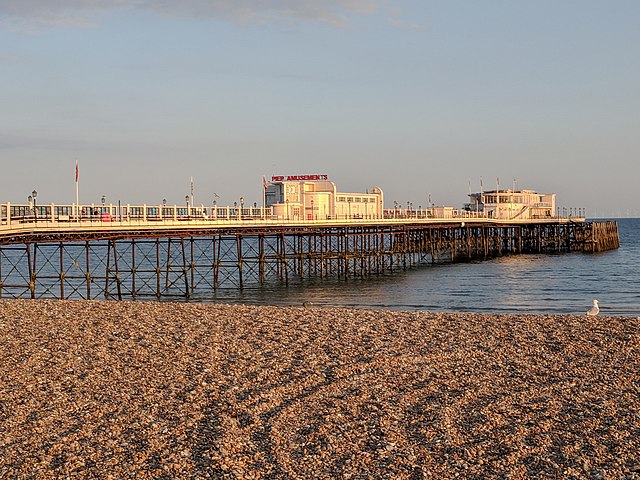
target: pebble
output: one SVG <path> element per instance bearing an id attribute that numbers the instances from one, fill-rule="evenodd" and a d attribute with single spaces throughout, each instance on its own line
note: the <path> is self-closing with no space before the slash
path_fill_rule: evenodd
<path id="1" fill-rule="evenodd" d="M 0 300 L 0 478 L 399 478 L 593 478 L 597 477 L 640 479 L 640 359 L 639 323 L 613 317 L 573 317 L 561 315 L 487 315 L 327 308 L 137 302 L 27 300 Z"/>

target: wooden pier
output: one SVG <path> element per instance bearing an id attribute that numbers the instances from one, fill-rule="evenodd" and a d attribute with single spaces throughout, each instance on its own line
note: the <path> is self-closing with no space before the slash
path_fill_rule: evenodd
<path id="1" fill-rule="evenodd" d="M 223 288 L 258 288 L 271 283 L 286 284 L 311 278 L 348 278 L 387 274 L 425 264 L 476 261 L 504 255 L 579 252 L 592 253 L 619 248 L 617 224 L 613 222 L 588 222 L 563 218 L 529 221 L 501 221 L 484 218 L 427 218 L 339 219 L 296 221 L 234 218 L 212 221 L 155 221 L 77 222 L 31 221 L 0 225 L 0 298 L 40 298 L 81 299 L 192 298 L 196 295 Z"/>

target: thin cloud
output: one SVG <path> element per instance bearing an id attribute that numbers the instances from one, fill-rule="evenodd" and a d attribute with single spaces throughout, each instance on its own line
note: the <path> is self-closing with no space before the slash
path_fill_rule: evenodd
<path id="1" fill-rule="evenodd" d="M 426 30 L 426 26 L 421 24 L 404 22 L 394 18 L 389 18 L 389 24 L 395 28 L 402 30 L 422 31 Z"/>
<path id="2" fill-rule="evenodd" d="M 0 50 L 0 62 L 13 63 L 17 62 L 20 60 L 20 56 L 17 54 L 12 52 Z"/>
<path id="3" fill-rule="evenodd" d="M 134 10 L 158 14 L 229 19 L 236 22 L 267 23 L 288 19 L 317 22 L 339 27 L 347 25 L 349 16 L 375 13 L 381 5 L 390 0 L 220 0 L 37 0 L 0 0 L 0 23 L 29 24 L 37 26 L 46 26 L 55 25 L 71 27 L 92 25 L 100 15 L 110 11 L 125 10 Z"/>

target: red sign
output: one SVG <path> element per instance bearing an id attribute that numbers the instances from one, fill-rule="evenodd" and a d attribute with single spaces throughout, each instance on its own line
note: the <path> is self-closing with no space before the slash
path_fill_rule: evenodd
<path id="1" fill-rule="evenodd" d="M 324 181 L 328 180 L 328 175 L 281 175 L 283 176 L 277 175 L 279 176 L 272 176 L 271 182 L 294 181 Z"/>

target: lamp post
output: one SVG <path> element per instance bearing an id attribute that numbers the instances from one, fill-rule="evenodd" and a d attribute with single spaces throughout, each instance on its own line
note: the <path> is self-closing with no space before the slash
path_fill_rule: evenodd
<path id="1" fill-rule="evenodd" d="M 185 199 L 187 212 L 187 218 L 190 218 L 190 210 L 189 199 L 190 199 L 189 195 L 185 195 Z"/>
<path id="2" fill-rule="evenodd" d="M 160 213 L 160 217 L 163 221 L 165 217 L 166 203 L 167 202 L 166 198 L 163 198 L 162 201 L 162 210 Z"/>
<path id="3" fill-rule="evenodd" d="M 347 199 L 348 205 L 348 214 L 350 220 L 351 218 L 351 207 L 352 197 L 348 197 Z"/>
<path id="4" fill-rule="evenodd" d="M 242 195 L 240 198 L 240 204 L 239 219 L 242 220 L 242 212 L 244 204 L 244 198 Z"/>
<path id="5" fill-rule="evenodd" d="M 34 217 L 35 222 L 37 223 L 37 204 L 36 199 L 37 195 L 37 191 L 34 189 L 32 192 L 33 205 Z"/>
<path id="6" fill-rule="evenodd" d="M 312 198 L 310 202 L 311 206 L 311 220 L 315 220 L 314 209 L 314 201 Z"/>
<path id="7" fill-rule="evenodd" d="M 286 203 L 286 207 L 287 213 L 286 211 L 287 216 L 287 220 L 288 222 L 290 218 L 289 217 L 289 200 L 287 197 Z"/>
<path id="8" fill-rule="evenodd" d="M 101 200 L 102 208 L 100 212 L 100 216 L 99 220 L 104 221 L 105 217 L 105 211 L 104 209 L 106 201 L 106 196 L 104 195 L 102 195 Z"/>

